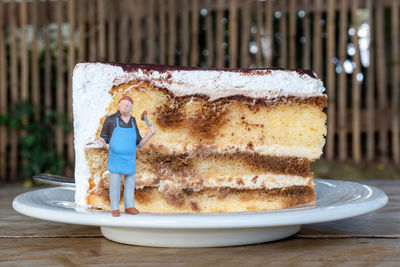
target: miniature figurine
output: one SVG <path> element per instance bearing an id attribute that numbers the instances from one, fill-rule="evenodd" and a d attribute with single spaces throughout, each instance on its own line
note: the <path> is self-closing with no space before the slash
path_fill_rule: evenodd
<path id="1" fill-rule="evenodd" d="M 119 208 L 120 194 L 120 185 L 123 174 L 125 179 L 124 186 L 124 201 L 125 213 L 132 214 L 138 214 L 139 212 L 134 205 L 135 176 L 136 172 L 136 148 L 143 147 L 156 132 L 154 127 L 149 123 L 146 114 L 145 110 L 141 116 L 148 126 L 149 130 L 144 138 L 141 137 L 134 117 L 130 113 L 133 106 L 133 101 L 131 97 L 127 96 L 123 96 L 118 103 L 118 111 L 107 117 L 103 125 L 98 142 L 100 147 L 105 147 L 106 143 L 109 143 L 109 152 L 107 169 L 110 173 L 110 197 L 112 216 L 120 216 Z"/>

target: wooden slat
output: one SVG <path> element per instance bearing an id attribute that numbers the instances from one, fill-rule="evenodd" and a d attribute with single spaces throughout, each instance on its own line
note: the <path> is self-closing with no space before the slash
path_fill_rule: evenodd
<path id="1" fill-rule="evenodd" d="M 238 27 L 237 23 L 238 19 L 238 0 L 230 0 L 229 5 L 229 25 L 228 23 L 229 31 L 229 67 L 232 68 L 236 68 L 237 66 L 238 40 Z"/>
<path id="2" fill-rule="evenodd" d="M 313 70 L 319 77 L 323 77 L 322 68 L 322 27 L 320 23 L 321 19 L 321 7 L 322 3 L 321 0 L 314 0 L 313 4 L 315 9 L 314 13 L 313 24 L 313 50 L 312 48 L 313 54 Z"/>
<path id="3" fill-rule="evenodd" d="M 190 46 L 191 44 L 190 51 L 190 65 L 193 66 L 198 66 L 199 62 L 199 32 L 199 17 L 198 0 L 191 0 L 191 7 L 190 5 L 191 11 L 191 31 L 190 35 L 191 37 L 191 41 Z"/>
<path id="4" fill-rule="evenodd" d="M 141 43 L 141 29 L 140 25 L 141 19 L 141 15 L 142 1 L 136 0 L 135 1 L 131 1 L 131 14 L 133 14 L 132 27 L 132 31 L 133 31 L 131 35 L 133 39 L 133 48 L 132 50 L 133 54 L 132 61 L 136 63 L 140 63 L 141 59 L 142 50 Z"/>
<path id="5" fill-rule="evenodd" d="M 378 101 L 378 111 L 377 115 L 379 119 L 380 123 L 379 132 L 379 151 L 381 159 L 384 160 L 388 157 L 388 152 L 387 122 L 388 122 L 387 118 L 384 116 L 388 103 L 386 93 L 387 95 L 386 82 L 387 78 L 386 77 L 385 44 L 384 33 L 384 7 L 382 1 L 376 1 L 376 32 L 376 56 L 377 54 L 376 61 L 377 67 L 376 71 L 377 77 Z"/>
<path id="6" fill-rule="evenodd" d="M 86 26 L 87 0 L 79 0 L 78 4 L 79 8 L 78 7 L 79 15 L 78 13 L 79 18 L 78 27 L 78 34 L 79 38 L 78 47 L 78 61 L 81 62 L 85 61 L 87 57 L 86 56 L 86 41 L 87 39 Z M 110 50 L 109 53 L 111 53 Z"/>
<path id="7" fill-rule="evenodd" d="M 338 94 L 338 101 L 339 99 L 338 107 L 339 111 L 338 118 L 339 147 L 339 160 L 344 161 L 347 157 L 347 132 L 346 125 L 347 127 L 346 118 L 346 114 L 347 108 L 346 103 L 347 99 L 346 95 L 347 93 L 346 76 L 347 76 L 344 70 L 344 62 L 346 58 L 347 38 L 347 32 L 348 28 L 347 23 L 348 23 L 347 19 L 348 11 L 347 0 L 341 0 L 340 3 L 339 29 L 339 58 L 342 69 L 339 75 Z"/>
<path id="8" fill-rule="evenodd" d="M 89 60 L 91 61 L 95 61 L 97 57 L 97 42 L 96 33 L 97 29 L 96 24 L 96 12 L 97 0 L 88 0 L 88 29 L 89 49 L 88 54 L 89 52 Z"/>
<path id="9" fill-rule="evenodd" d="M 52 94 L 51 89 L 52 73 L 51 69 L 52 65 L 51 51 L 50 44 L 50 20 L 51 22 L 50 15 L 51 13 L 50 8 L 49 1 L 47 1 L 43 7 L 42 12 L 43 17 L 45 17 L 45 22 L 46 24 L 44 28 L 44 46 L 45 66 L 44 85 L 45 107 L 45 112 L 48 113 L 52 108 Z"/>
<path id="10" fill-rule="evenodd" d="M 392 150 L 393 160 L 395 164 L 400 165 L 400 136 L 399 125 L 400 117 L 399 113 L 400 111 L 399 107 L 400 87 L 400 79 L 399 77 L 400 71 L 399 34 L 399 0 L 392 0 L 391 11 L 391 20 L 392 54 L 392 92 L 392 96 L 391 107 L 393 112 L 392 123 Z"/>
<path id="11" fill-rule="evenodd" d="M 281 12 L 281 16 L 279 20 L 280 45 L 279 66 L 279 67 L 286 68 L 287 66 L 287 11 L 287 0 L 281 0 L 279 1 L 280 5 L 279 11 Z"/>
<path id="12" fill-rule="evenodd" d="M 107 35 L 107 41 L 108 47 L 107 52 L 108 50 L 108 60 L 113 62 L 116 61 L 116 41 L 115 43 L 116 37 L 116 13 L 115 4 L 114 6 L 115 1 L 111 0 L 110 0 L 106 2 L 108 12 L 106 12 L 108 24 Z M 134 55 L 136 52 L 134 49 L 133 51 Z M 136 14 L 135 13 L 131 11 L 132 14 Z M 134 3 L 134 1 L 131 2 Z"/>
<path id="13" fill-rule="evenodd" d="M 175 62 L 175 54 L 176 36 L 176 32 L 175 28 L 176 24 L 175 11 L 175 1 L 173 0 L 169 0 L 168 11 L 168 64 L 172 66 Z"/>
<path id="14" fill-rule="evenodd" d="M 374 36 L 375 29 L 373 21 L 373 9 L 372 0 L 367 0 L 368 18 L 368 23 L 370 27 L 369 62 L 369 66 L 366 73 L 367 87 L 367 100 L 366 104 L 367 110 L 367 115 L 366 119 L 367 127 L 367 160 L 372 161 L 374 157 L 375 153 L 375 129 L 374 125 L 375 119 L 375 101 L 374 92 L 375 88 L 374 69 L 374 61 L 375 47 L 374 43 L 375 38 Z"/>
<path id="15" fill-rule="evenodd" d="M 353 160 L 357 163 L 361 163 L 361 142 L 360 119 L 361 97 L 360 87 L 360 83 L 357 79 L 357 75 L 361 72 L 360 51 L 358 43 L 358 21 L 357 16 L 358 0 L 351 0 L 351 26 L 356 32 L 352 35 L 352 42 L 355 48 L 356 52 L 352 58 L 353 62 L 355 62 L 355 67 L 353 71 L 352 78 L 352 114 L 353 118 L 352 123 L 352 152 Z"/>
<path id="16" fill-rule="evenodd" d="M 118 58 L 119 62 L 127 62 L 128 60 L 128 46 L 130 38 L 131 35 L 125 33 L 129 32 L 128 31 L 128 27 L 129 19 L 126 9 L 130 1 L 126 0 L 122 0 L 124 1 L 119 1 L 119 12 L 118 16 L 119 20 L 119 26 L 118 28 L 119 32 L 117 41 L 118 43 Z M 93 27 L 95 27 L 95 24 L 93 24 Z M 137 37 L 135 36 L 135 38 L 139 38 Z"/>
<path id="17" fill-rule="evenodd" d="M 17 28 L 16 15 L 17 13 L 15 0 L 10 0 L 9 4 L 10 24 L 10 53 L 11 83 L 10 87 L 11 91 L 11 103 L 14 104 L 18 101 L 20 96 L 19 92 L 19 88 L 18 77 L 19 77 L 18 70 L 18 57 Z M 10 144 L 11 148 L 10 155 L 10 171 L 11 181 L 15 181 L 17 177 L 18 159 L 18 135 L 15 131 L 11 131 L 10 136 Z"/>
<path id="18" fill-rule="evenodd" d="M 265 18 L 266 27 L 265 25 L 266 31 L 266 47 L 267 49 L 265 57 L 265 63 L 266 67 L 272 67 L 273 61 L 272 63 L 273 57 L 273 45 L 274 41 L 273 28 L 273 20 L 274 16 L 273 11 L 273 6 L 274 0 L 271 0 L 266 2 L 265 7 L 265 12 L 266 20 Z"/>
<path id="19" fill-rule="evenodd" d="M 146 23 L 147 29 L 146 33 L 148 41 L 147 44 L 146 62 L 149 63 L 154 63 L 154 42 L 155 38 L 154 33 L 154 18 L 155 20 L 154 13 L 155 8 L 154 4 L 154 0 L 148 0 L 146 10 L 147 8 L 147 14 Z"/>
<path id="20" fill-rule="evenodd" d="M 99 51 L 98 56 L 98 60 L 103 61 L 107 60 L 106 59 L 106 4 L 107 6 L 106 0 L 99 0 L 98 3 L 98 10 L 97 8 L 98 16 L 98 22 L 99 32 L 98 45 Z M 73 13 L 70 15 L 75 17 Z M 73 20 L 72 16 L 71 19 Z"/>
<path id="21" fill-rule="evenodd" d="M 7 62 L 5 45 L 5 29 L 3 17 L 6 12 L 4 6 L 4 2 L 0 0 L 0 114 L 6 114 L 8 107 L 8 103 L 7 98 L 8 100 L 7 79 L 7 68 L 6 70 Z M 7 144 L 10 140 L 8 137 L 7 130 L 6 126 L 0 126 L 0 182 L 6 182 L 7 164 L 6 156 L 7 152 Z"/>
<path id="22" fill-rule="evenodd" d="M 223 0 L 217 0 L 216 11 L 216 68 L 220 68 L 224 66 L 224 49 L 223 44 L 224 38 L 224 27 L 222 19 L 223 17 L 223 12 L 224 4 Z"/>
<path id="23" fill-rule="evenodd" d="M 159 8 L 158 7 L 159 13 L 159 50 L 158 48 L 159 54 L 159 63 L 161 64 L 165 64 L 166 62 L 166 16 L 165 14 L 166 10 L 165 1 L 163 0 L 159 0 L 158 4 Z M 197 0 L 193 0 L 196 2 L 197 4 Z"/>
<path id="24" fill-rule="evenodd" d="M 296 24 L 297 13 L 296 10 L 296 0 L 289 0 L 289 68 L 293 69 L 296 68 L 296 31 L 297 33 Z"/>
<path id="25" fill-rule="evenodd" d="M 76 19 L 75 12 L 75 0 L 68 0 L 68 12 L 69 34 L 68 59 L 68 77 L 67 84 L 68 82 L 67 91 L 67 111 L 68 119 L 71 124 L 73 120 L 72 97 L 72 76 L 75 63 L 75 44 L 74 40 L 75 32 L 75 23 Z M 72 131 L 68 133 L 67 140 L 67 152 L 69 162 L 74 162 L 74 142 L 73 133 Z M 100 50 L 101 57 L 103 60 L 105 51 L 103 46 Z M 68 175 L 72 175 L 72 171 L 70 169 Z M 99 42 L 104 42 L 105 40 L 103 39 Z M 98 3 L 102 3 L 103 5 L 103 0 Z"/>
<path id="26" fill-rule="evenodd" d="M 21 0 L 19 4 L 20 9 L 20 13 L 21 35 L 20 49 L 21 57 L 21 100 L 27 101 L 29 97 L 28 86 L 28 77 L 29 79 L 28 72 L 28 60 L 27 37 L 27 29 L 26 29 L 28 17 L 27 10 L 27 5 L 26 0 Z"/>
<path id="27" fill-rule="evenodd" d="M 240 36 L 241 40 L 240 59 L 240 67 L 245 68 L 249 67 L 250 62 L 249 59 L 250 56 L 249 53 L 250 29 L 250 19 L 251 21 L 250 14 L 251 2 L 249 1 L 245 1 L 241 3 L 245 6 L 243 8 L 242 6 L 241 19 L 241 32 Z"/>
<path id="28" fill-rule="evenodd" d="M 180 30 L 180 38 L 181 42 L 180 47 L 181 45 L 180 65 L 188 66 L 189 44 L 189 40 L 190 36 L 189 31 L 189 10 L 188 1 L 186 0 L 182 0 L 180 6 L 181 11 L 180 14 L 181 24 L 179 28 Z"/>
<path id="29" fill-rule="evenodd" d="M 303 0 L 303 10 L 305 11 L 305 15 L 302 21 L 303 29 L 303 35 L 305 39 L 305 41 L 302 48 L 303 48 L 302 54 L 303 54 L 303 64 L 302 68 L 307 69 L 311 69 L 311 39 L 310 18 L 310 0 Z"/>
<path id="30" fill-rule="evenodd" d="M 38 17 L 39 13 L 39 0 L 34 0 L 32 3 L 31 13 L 32 21 L 32 47 L 31 70 L 31 75 L 32 99 L 32 103 L 37 109 L 38 113 L 37 111 L 35 117 L 38 120 L 40 115 L 39 112 L 40 104 L 39 73 L 40 75 L 39 66 L 39 59 L 38 42 L 37 38 L 39 25 L 39 21 Z"/>
<path id="31" fill-rule="evenodd" d="M 64 6 L 64 1 L 56 1 L 56 9 L 57 31 L 57 36 L 56 41 L 57 47 L 56 51 L 57 55 L 56 60 L 56 96 L 57 114 L 64 114 L 65 100 L 65 87 L 63 75 L 64 74 L 63 67 L 63 60 L 64 56 L 63 47 L 62 28 L 62 24 L 64 20 L 63 16 Z M 65 153 L 64 152 L 64 135 L 61 127 L 56 127 L 56 151 L 61 154 Z"/>
<path id="32" fill-rule="evenodd" d="M 206 0 L 205 7 L 206 5 L 207 13 L 205 17 L 206 25 L 206 50 L 208 51 L 208 55 L 206 59 L 206 63 L 207 67 L 212 67 L 214 63 L 214 42 L 213 38 L 214 36 L 213 32 L 214 32 L 212 25 L 212 12 L 213 6 L 212 8 L 213 1 L 209 0 Z"/>
<path id="33" fill-rule="evenodd" d="M 263 56 L 262 53 L 262 48 L 261 37 L 262 33 L 261 33 L 263 26 L 262 28 L 263 20 L 262 22 L 263 12 L 263 2 L 257 1 L 259 2 L 255 2 L 256 12 L 256 30 L 257 28 L 256 35 L 256 42 L 257 46 L 256 61 L 256 65 L 257 67 L 261 67 L 263 66 L 262 61 Z"/>
<path id="34" fill-rule="evenodd" d="M 335 42 L 336 44 L 335 28 L 336 22 L 335 17 L 335 0 L 328 0 L 327 27 L 327 58 L 326 60 L 327 78 L 328 109 L 327 128 L 328 131 L 327 136 L 327 143 L 326 147 L 328 160 L 333 160 L 334 156 L 335 142 L 335 132 L 336 104 L 335 71 L 335 65 L 333 61 L 335 54 Z"/>

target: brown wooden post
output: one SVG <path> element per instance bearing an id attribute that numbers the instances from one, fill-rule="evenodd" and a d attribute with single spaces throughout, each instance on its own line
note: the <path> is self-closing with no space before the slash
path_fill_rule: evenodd
<path id="1" fill-rule="evenodd" d="M 274 0 L 271 0 L 266 2 L 265 8 L 266 20 L 266 27 L 265 25 L 266 31 L 266 35 L 267 43 L 266 41 L 267 52 L 265 58 L 265 65 L 268 67 L 272 67 L 273 61 L 273 45 L 274 41 L 273 26 L 274 13 L 273 12 L 273 6 Z"/>
<path id="2" fill-rule="evenodd" d="M 16 21 L 17 13 L 15 0 L 10 0 L 8 13 L 10 16 L 10 55 L 11 83 L 10 87 L 11 91 L 11 104 L 14 104 L 18 102 L 20 96 L 19 91 L 19 84 L 18 79 L 19 75 L 18 68 L 18 58 L 17 27 L 17 23 Z M 10 131 L 10 145 L 11 149 L 10 154 L 10 171 L 11 181 L 15 181 L 17 177 L 18 165 L 18 133 L 15 131 Z"/>
<path id="3" fill-rule="evenodd" d="M 158 4 L 159 6 L 158 11 L 159 9 L 159 50 L 158 48 L 159 54 L 159 59 L 158 59 L 160 64 L 165 64 L 166 62 L 166 23 L 165 8 L 166 10 L 165 1 L 163 0 L 159 0 Z M 197 2 L 197 1 L 198 0 L 194 1 Z"/>
<path id="4" fill-rule="evenodd" d="M 63 115 L 65 112 L 65 83 L 63 66 L 64 58 L 63 43 L 62 26 L 64 19 L 64 1 L 56 1 L 56 10 L 57 32 L 57 36 L 56 41 L 57 47 L 56 54 L 57 52 L 56 63 L 56 99 L 57 111 L 59 115 Z M 62 155 L 64 154 L 65 135 L 64 137 L 63 131 L 61 127 L 57 127 L 55 133 L 56 131 L 56 152 Z"/>
<path id="5" fill-rule="evenodd" d="M 242 24 L 240 37 L 241 39 L 240 63 L 240 67 L 245 68 L 249 67 L 250 62 L 249 59 L 249 43 L 250 37 L 249 39 L 250 29 L 250 12 L 251 2 L 249 1 L 245 1 L 242 3 L 244 6 L 241 12 L 241 24 Z"/>
<path id="6" fill-rule="evenodd" d="M 400 87 L 400 71 L 399 34 L 399 0 L 392 0 L 391 7 L 391 12 L 392 48 L 392 99 L 391 103 L 392 109 L 392 150 L 393 160 L 395 164 L 400 165 L 400 146 L 399 125 L 400 117 L 399 113 L 400 111 L 399 107 Z"/>
<path id="7" fill-rule="evenodd" d="M 199 18 L 198 13 L 199 15 L 198 4 L 198 0 L 191 0 L 191 30 L 190 37 L 191 35 L 190 61 L 190 65 L 192 66 L 196 66 L 198 65 L 199 57 L 199 43 L 198 45 L 199 39 Z"/>
<path id="8" fill-rule="evenodd" d="M 212 25 L 212 19 L 213 1 L 209 0 L 206 0 L 205 6 L 206 4 L 207 13 L 205 17 L 206 23 L 206 50 L 208 51 L 208 55 L 206 61 L 207 68 L 208 67 L 212 67 L 214 63 L 214 40 L 213 35 L 214 37 L 214 31 Z"/>
<path id="9" fill-rule="evenodd" d="M 98 56 L 98 60 L 102 61 L 106 60 L 106 4 L 105 0 L 99 0 L 98 3 L 98 8 L 97 10 L 99 34 L 98 42 L 99 50 Z M 71 18 L 70 18 L 74 24 L 74 22 L 72 17 Z M 74 15 L 74 14 L 70 14 L 70 16 L 75 16 Z M 75 6 L 75 4 L 72 5 Z M 70 11 L 73 12 L 73 10 Z"/>
<path id="10" fill-rule="evenodd" d="M 280 52 L 279 63 L 279 67 L 285 68 L 288 66 L 287 57 L 287 14 L 286 16 L 287 1 L 285 0 L 281 0 L 279 1 L 280 5 L 280 8 L 281 16 L 279 20 L 279 24 L 280 42 Z"/>
<path id="11" fill-rule="evenodd" d="M 360 51 L 358 43 L 358 21 L 357 16 L 358 0 L 351 0 L 351 26 L 355 31 L 351 38 L 356 51 L 352 59 L 355 63 L 355 67 L 352 74 L 352 142 L 353 160 L 357 163 L 361 163 L 361 143 L 360 116 L 361 100 L 360 83 L 358 80 L 357 75 L 361 72 Z"/>
<path id="12" fill-rule="evenodd" d="M 224 4 L 223 0 L 217 0 L 216 11 L 216 63 L 216 68 L 220 68 L 224 67 L 224 56 L 225 56 L 223 44 L 224 40 L 224 25 L 222 20 L 223 16 L 223 12 Z"/>
<path id="13" fill-rule="evenodd" d="M 28 79 L 29 75 L 28 72 L 29 70 L 27 41 L 27 31 L 26 29 L 28 17 L 27 10 L 27 5 L 26 0 L 21 0 L 19 4 L 20 10 L 21 37 L 20 47 L 21 57 L 21 100 L 27 101 L 29 97 L 28 86 Z"/>
<path id="14" fill-rule="evenodd" d="M 181 65 L 187 66 L 188 65 L 189 45 L 189 39 L 190 35 L 189 30 L 189 11 L 188 2 L 187 0 L 183 0 L 180 5 L 181 9 L 180 15 L 181 19 L 181 22 L 179 26 L 180 30 L 181 49 L 180 64 Z"/>
<path id="15" fill-rule="evenodd" d="M 326 148 L 327 152 L 327 160 L 334 160 L 335 138 L 335 130 L 336 98 L 335 94 L 336 90 L 336 84 L 335 65 L 333 61 L 335 54 L 335 45 L 336 41 L 335 26 L 336 24 L 335 19 L 336 9 L 335 4 L 335 0 L 328 0 L 327 7 L 327 56 L 326 60 L 327 78 L 328 109 L 327 128 L 328 131 L 327 136 L 327 144 Z"/>
<path id="16" fill-rule="evenodd" d="M 346 79 L 347 75 L 344 69 L 344 62 L 346 59 L 347 37 L 348 32 L 347 19 L 348 11 L 347 0 L 341 0 L 340 5 L 339 31 L 339 59 L 341 66 L 341 71 L 339 75 L 338 94 L 338 101 L 339 99 L 338 107 L 339 111 L 338 118 L 339 147 L 339 160 L 346 160 L 347 156 L 347 130 L 346 128 L 347 124 L 346 119 L 347 107 L 346 103 L 347 99 L 346 95 L 347 91 L 347 86 Z"/>
<path id="17" fill-rule="evenodd" d="M 116 56 L 116 41 L 115 43 L 116 37 L 116 13 L 115 2 L 114 0 L 110 0 L 108 1 L 107 2 L 108 12 L 106 12 L 108 23 L 108 33 L 107 37 L 108 49 L 108 60 L 113 61 L 115 61 L 117 57 Z M 136 51 L 134 46 L 133 52 L 135 55 Z M 135 14 L 132 10 L 131 12 L 133 15 Z M 131 2 L 134 3 L 134 1 Z"/>
<path id="18" fill-rule="evenodd" d="M 8 106 L 8 102 L 7 100 L 8 96 L 7 81 L 7 68 L 6 70 L 7 62 L 5 45 L 5 31 L 4 33 L 5 25 L 4 19 L 5 10 L 3 1 L 0 1 L 0 114 L 4 114 L 7 113 Z M 0 181 L 5 182 L 6 180 L 7 161 L 6 159 L 7 149 L 7 145 L 10 139 L 8 133 L 6 126 L 0 126 Z"/>
<path id="19" fill-rule="evenodd" d="M 372 0 L 367 0 L 368 18 L 368 22 L 370 29 L 369 66 L 366 73 L 367 77 L 367 100 L 366 104 L 367 108 L 367 117 L 366 121 L 367 127 L 367 160 L 372 161 L 375 155 L 375 100 L 374 93 L 375 89 L 374 76 L 375 73 L 374 68 L 374 57 L 375 53 L 374 36 L 375 27 L 373 21 L 373 7 Z"/>
<path id="20" fill-rule="evenodd" d="M 292 69 L 296 68 L 296 20 L 297 16 L 296 9 L 296 0 L 289 0 L 289 68 L 293 68 Z"/>
<path id="21" fill-rule="evenodd" d="M 321 20 L 321 8 L 322 4 L 321 0 L 314 0 L 313 4 L 314 6 L 313 27 L 313 49 L 312 47 L 313 55 L 313 71 L 321 78 L 323 77 L 322 68 L 322 26 L 320 22 Z"/>
<path id="22" fill-rule="evenodd" d="M 119 2 L 119 14 L 118 16 L 119 20 L 118 31 L 119 29 L 118 38 L 118 60 L 121 62 L 126 62 L 129 60 L 128 57 L 128 47 L 131 35 L 127 34 L 128 30 L 129 19 L 127 9 L 130 3 L 129 2 L 131 1 L 124 0 Z M 91 27 L 95 28 L 95 24 Z M 141 37 L 135 36 L 135 38 L 139 38 Z"/>
<path id="23" fill-rule="evenodd" d="M 68 121 L 72 123 L 73 119 L 72 98 L 72 76 L 75 63 L 75 20 L 76 20 L 75 13 L 75 0 L 68 0 L 68 12 L 69 34 L 68 59 L 68 76 L 67 85 L 68 83 L 67 90 L 67 111 Z M 68 159 L 70 162 L 74 162 L 74 143 L 73 132 L 69 132 L 67 138 L 67 149 Z M 102 60 L 104 57 L 105 47 L 101 45 L 100 53 Z M 101 8 L 101 4 L 104 4 L 103 0 L 99 2 Z M 104 38 L 99 42 L 105 42 Z M 70 175 L 72 175 L 72 171 L 70 169 Z"/>
<path id="24" fill-rule="evenodd" d="M 87 18 L 86 20 L 87 6 L 87 0 L 80 0 L 78 1 L 79 9 L 79 17 L 78 34 L 79 38 L 78 49 L 78 61 L 81 62 L 85 61 L 87 57 L 86 48 L 87 33 L 86 32 L 86 24 Z M 111 51 L 109 51 L 110 55 L 111 57 Z"/>
<path id="25" fill-rule="evenodd" d="M 303 58 L 303 68 L 306 69 L 310 69 L 311 67 L 311 39 L 310 18 L 310 4 L 309 0 L 303 0 L 303 9 L 305 13 L 305 15 L 302 22 L 303 28 L 303 33 L 305 40 L 304 44 L 303 45 L 303 52 L 302 50 Z"/>
<path id="26" fill-rule="evenodd" d="M 230 0 L 229 5 L 229 67 L 231 68 L 235 68 L 237 67 L 238 39 L 238 28 L 237 24 L 238 18 L 238 0 Z"/>
<path id="27" fill-rule="evenodd" d="M 176 32 L 175 28 L 176 24 L 175 9 L 175 1 L 173 0 L 169 0 L 168 11 L 168 39 L 168 64 L 171 65 L 175 64 L 175 58 Z"/>
<path id="28" fill-rule="evenodd" d="M 382 1 L 377 1 L 376 4 L 376 43 L 377 55 L 376 59 L 377 67 L 376 71 L 377 77 L 378 101 L 378 111 L 377 118 L 379 122 L 379 148 L 380 156 L 381 160 L 387 160 L 388 154 L 387 122 L 389 121 L 387 117 L 387 107 L 388 103 L 387 98 L 387 83 L 385 54 L 384 25 L 384 6 Z"/>
<path id="29" fill-rule="evenodd" d="M 263 56 L 262 53 L 261 32 L 263 24 L 263 18 L 262 20 L 263 14 L 263 2 L 257 2 L 255 3 L 256 11 L 256 30 L 257 28 L 256 35 L 256 42 L 257 46 L 256 61 L 256 65 L 257 67 L 261 67 L 263 66 L 262 61 Z"/>
<path id="30" fill-rule="evenodd" d="M 31 69 L 31 77 L 32 99 L 32 103 L 34 107 L 38 109 L 38 111 L 35 116 L 36 119 L 39 119 L 40 115 L 39 113 L 40 103 L 40 96 L 39 81 L 40 77 L 39 68 L 39 62 L 38 41 L 37 37 L 39 25 L 39 0 L 33 0 L 31 10 L 32 24 L 32 46 Z"/>
<path id="31" fill-rule="evenodd" d="M 89 0 L 88 11 L 88 27 L 89 47 L 89 52 L 88 50 L 89 56 L 89 60 L 92 61 L 96 61 L 97 57 L 97 41 L 98 43 L 97 37 L 96 16 L 97 0 Z"/>

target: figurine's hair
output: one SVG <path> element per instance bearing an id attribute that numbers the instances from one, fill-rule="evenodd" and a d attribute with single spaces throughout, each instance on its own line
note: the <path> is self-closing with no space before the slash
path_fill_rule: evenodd
<path id="1" fill-rule="evenodd" d="M 124 97 L 120 98 L 118 103 L 119 103 L 123 100 L 127 100 L 131 102 L 133 105 L 133 101 L 131 97 L 126 95 L 127 96 L 122 96 Z"/>

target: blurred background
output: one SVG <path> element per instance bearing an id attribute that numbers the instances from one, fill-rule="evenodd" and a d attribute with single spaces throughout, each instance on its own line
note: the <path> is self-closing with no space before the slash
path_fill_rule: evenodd
<path id="1" fill-rule="evenodd" d="M 32 175 L 44 172 L 73 176 L 74 164 L 73 129 L 71 77 L 74 65 L 79 62 L 92 61 L 115 61 L 127 63 L 153 63 L 209 67 L 274 67 L 312 69 L 324 83 L 329 99 L 326 143 L 323 158 L 311 165 L 316 177 L 348 180 L 369 179 L 400 179 L 400 45 L 399 0 L 222 0 L 29 0 L 0 0 L 0 184 L 17 183 L 33 186 Z"/>

